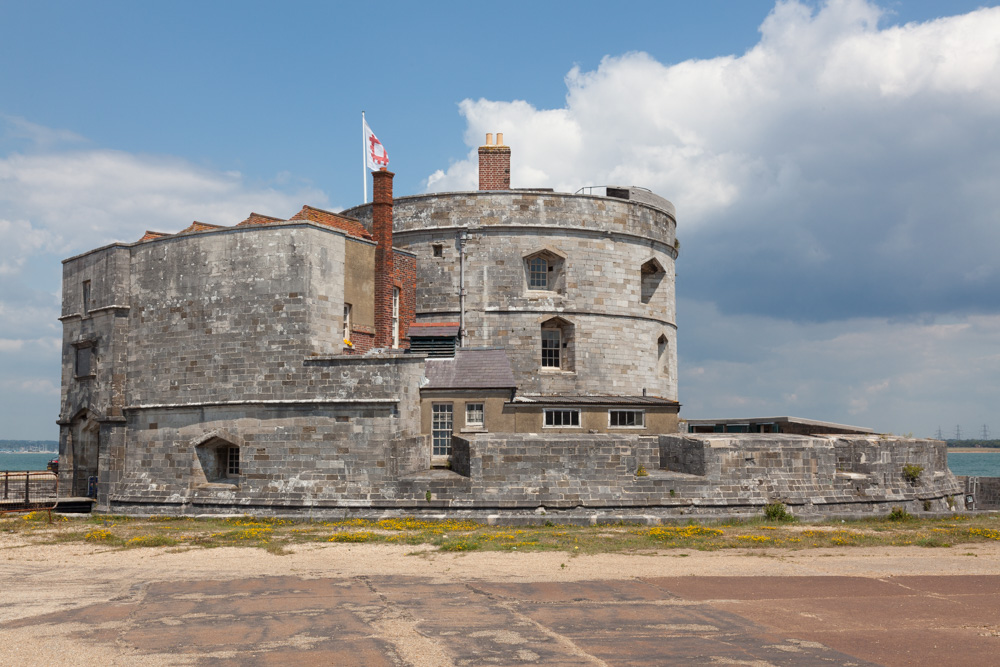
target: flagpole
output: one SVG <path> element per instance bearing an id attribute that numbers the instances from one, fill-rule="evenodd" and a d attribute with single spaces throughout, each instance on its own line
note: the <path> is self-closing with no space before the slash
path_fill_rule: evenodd
<path id="1" fill-rule="evenodd" d="M 367 151 L 365 131 L 365 113 L 363 109 L 362 116 L 363 125 L 362 126 L 363 149 L 362 156 L 363 178 L 363 203 L 367 203 L 367 166 L 365 156 L 365 149 Z"/>

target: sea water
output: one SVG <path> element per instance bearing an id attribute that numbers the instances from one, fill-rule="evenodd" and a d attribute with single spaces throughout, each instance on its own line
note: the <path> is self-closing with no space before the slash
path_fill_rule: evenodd
<path id="1" fill-rule="evenodd" d="M 1000 477 L 1000 450 L 967 453 L 963 452 L 948 452 L 948 467 L 955 475 L 962 476 L 993 477 Z"/>
<path id="2" fill-rule="evenodd" d="M 26 471 L 46 470 L 47 463 L 58 456 L 56 452 L 0 452 L 0 470 L 11 470 Z"/>

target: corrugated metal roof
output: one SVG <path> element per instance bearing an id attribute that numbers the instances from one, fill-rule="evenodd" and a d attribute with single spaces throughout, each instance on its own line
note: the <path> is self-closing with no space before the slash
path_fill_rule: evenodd
<path id="1" fill-rule="evenodd" d="M 422 389 L 469 389 L 512 388 L 516 386 L 508 357 L 502 348 L 458 348 L 453 359 L 427 359 L 424 372 L 429 382 Z"/>
<path id="2" fill-rule="evenodd" d="M 621 405 L 654 406 L 678 406 L 679 402 L 659 397 L 647 396 L 611 396 L 607 395 L 601 396 L 548 395 L 540 396 L 516 396 L 512 402 L 545 405 Z"/>
<path id="3" fill-rule="evenodd" d="M 443 322 L 439 323 L 414 323 L 409 326 L 409 338 L 418 337 L 453 337 L 458 335 L 459 331 L 459 323 L 455 322 Z"/>

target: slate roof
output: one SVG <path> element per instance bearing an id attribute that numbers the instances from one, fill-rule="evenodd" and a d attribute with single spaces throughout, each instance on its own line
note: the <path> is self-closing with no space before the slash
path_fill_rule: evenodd
<path id="1" fill-rule="evenodd" d="M 513 389 L 516 385 L 508 358 L 503 348 L 461 348 L 456 350 L 455 357 L 450 359 L 426 359 L 425 373 L 428 383 L 422 389 Z"/>
<path id="2" fill-rule="evenodd" d="M 580 395 L 540 395 L 536 396 L 518 396 L 512 401 L 516 403 L 527 403 L 543 405 L 597 405 L 601 406 L 612 405 L 660 406 L 676 406 L 680 404 L 676 401 L 654 396 L 614 396 L 606 395 L 602 396 Z"/>

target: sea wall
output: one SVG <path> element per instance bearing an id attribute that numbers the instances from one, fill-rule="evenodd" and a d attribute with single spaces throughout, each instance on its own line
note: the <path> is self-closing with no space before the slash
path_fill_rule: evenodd
<path id="1" fill-rule="evenodd" d="M 174 504 L 172 511 L 207 512 L 292 513 L 306 508 L 313 515 L 395 511 L 460 511 L 474 514 L 533 512 L 602 513 L 659 516 L 757 514 L 769 503 L 783 502 L 794 515 L 886 513 L 899 506 L 912 513 L 961 509 L 963 486 L 946 468 L 943 442 L 900 438 L 732 434 L 638 436 L 618 434 L 481 434 L 454 438 L 451 469 L 430 469 L 427 436 L 392 437 L 386 429 L 391 415 L 371 412 L 380 437 L 363 437 L 366 408 L 360 407 L 349 428 L 308 409 L 304 414 L 245 414 L 239 445 L 249 456 L 245 476 L 224 489 L 207 486 L 183 472 L 190 464 L 174 465 L 174 489 L 184 489 L 180 496 L 154 486 L 170 459 L 190 461 L 203 440 L 184 440 L 175 450 L 144 448 L 158 453 L 133 461 L 125 491 L 112 498 L 113 511 L 155 511 L 157 505 Z M 280 426 L 280 438 L 266 431 Z M 206 413 L 201 424 L 215 421 Z"/>

